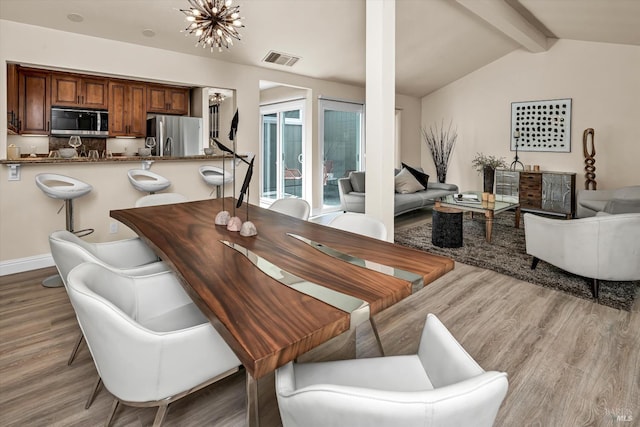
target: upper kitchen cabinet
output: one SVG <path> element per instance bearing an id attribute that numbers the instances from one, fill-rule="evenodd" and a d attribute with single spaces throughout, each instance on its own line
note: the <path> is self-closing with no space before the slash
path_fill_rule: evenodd
<path id="1" fill-rule="evenodd" d="M 37 134 L 48 135 L 50 131 L 50 73 L 26 68 L 20 68 L 18 73 L 19 81 L 19 103 L 18 126 L 20 134 Z"/>
<path id="2" fill-rule="evenodd" d="M 51 105 L 58 106 L 79 107 L 97 109 L 108 109 L 108 82 L 106 79 L 96 78 L 65 73 L 52 73 L 52 80 Z"/>
<path id="3" fill-rule="evenodd" d="M 109 81 L 109 136 L 121 136 L 142 137 L 146 136 L 146 87 L 144 83 L 115 80 Z"/>
<path id="4" fill-rule="evenodd" d="M 18 126 L 19 114 L 19 83 L 18 64 L 7 64 L 7 127 L 9 132 L 14 134 L 19 132 Z"/>
<path id="5" fill-rule="evenodd" d="M 147 112 L 152 113 L 167 114 L 184 115 L 188 115 L 189 99 L 189 89 L 182 87 L 176 87 L 152 85 L 147 85 Z"/>

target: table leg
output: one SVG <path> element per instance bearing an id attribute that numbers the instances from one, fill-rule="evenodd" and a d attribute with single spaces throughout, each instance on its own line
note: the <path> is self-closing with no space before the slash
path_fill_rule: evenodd
<path id="1" fill-rule="evenodd" d="M 486 240 L 489 244 L 491 242 L 492 230 L 493 221 L 494 215 L 493 211 L 489 210 L 488 209 L 485 213 L 486 221 L 485 225 L 486 231 Z"/>
<path id="2" fill-rule="evenodd" d="M 515 213 L 515 228 L 519 228 L 520 224 L 521 215 L 521 211 L 520 207 L 517 207 Z"/>
<path id="3" fill-rule="evenodd" d="M 247 370 L 246 375 L 246 394 L 247 398 L 246 417 L 246 426 L 251 427 L 256 427 L 260 425 L 259 420 L 258 384 L 257 381 Z"/>

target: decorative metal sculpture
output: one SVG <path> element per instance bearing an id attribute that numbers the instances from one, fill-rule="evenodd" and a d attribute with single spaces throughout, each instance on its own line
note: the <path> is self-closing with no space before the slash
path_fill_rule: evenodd
<path id="1" fill-rule="evenodd" d="M 596 153 L 595 146 L 595 132 L 593 128 L 587 128 L 583 133 L 583 150 L 585 158 L 585 190 L 596 190 L 597 186 L 595 170 L 595 157 Z M 589 134 L 591 137 L 591 144 L 589 144 Z"/>
<path id="2" fill-rule="evenodd" d="M 516 141 L 515 148 L 515 158 L 513 162 L 512 162 L 509 169 L 515 171 L 518 165 L 520 165 L 524 171 L 524 164 L 519 160 L 518 149 L 519 144 L 518 143 L 520 137 L 520 133 L 519 131 L 515 131 L 513 135 L 513 136 Z"/>

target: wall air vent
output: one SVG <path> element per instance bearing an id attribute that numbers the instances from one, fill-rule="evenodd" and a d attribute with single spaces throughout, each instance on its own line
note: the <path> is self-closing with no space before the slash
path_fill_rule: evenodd
<path id="1" fill-rule="evenodd" d="M 279 65 L 289 66 L 290 67 L 294 65 L 300 58 L 288 54 L 272 51 L 270 51 L 263 60 L 263 62 L 271 63 Z"/>

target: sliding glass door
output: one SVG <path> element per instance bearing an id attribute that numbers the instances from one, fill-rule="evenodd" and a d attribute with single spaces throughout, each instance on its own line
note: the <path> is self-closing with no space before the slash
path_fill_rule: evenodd
<path id="1" fill-rule="evenodd" d="M 347 177 L 351 171 L 364 170 L 364 108 L 362 104 L 326 100 L 321 99 L 319 103 L 319 127 L 322 158 L 323 187 L 323 211 L 334 210 L 340 206 L 337 184 L 337 180 L 342 177 Z"/>
<path id="2" fill-rule="evenodd" d="M 262 148 L 261 202 L 268 204 L 277 199 L 288 197 L 304 198 L 304 187 L 303 183 L 304 175 L 303 137 L 304 105 L 302 101 L 294 101 L 261 107 L 261 150 Z"/>

